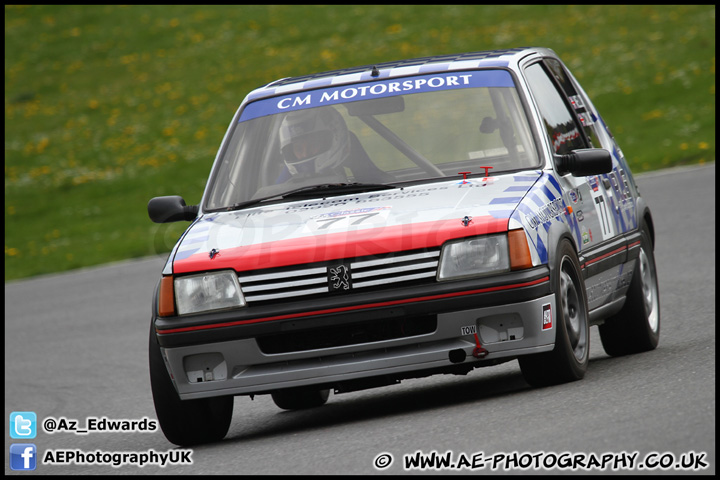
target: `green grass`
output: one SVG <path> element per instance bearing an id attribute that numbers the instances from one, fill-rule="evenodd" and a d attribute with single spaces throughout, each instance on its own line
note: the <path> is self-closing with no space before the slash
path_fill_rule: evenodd
<path id="1" fill-rule="evenodd" d="M 278 78 L 411 57 L 520 46 L 548 46 L 557 52 L 581 82 L 611 128 L 635 172 L 715 160 L 715 6 L 173 6 L 5 6 L 5 281 L 168 251 L 187 223 L 157 226 L 146 217 L 147 200 L 157 195 L 182 194 L 189 203 L 198 203 L 219 144 L 235 110 L 249 90 Z"/>

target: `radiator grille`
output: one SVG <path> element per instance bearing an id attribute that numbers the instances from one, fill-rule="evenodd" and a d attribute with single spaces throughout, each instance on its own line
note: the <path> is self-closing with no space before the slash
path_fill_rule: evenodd
<path id="1" fill-rule="evenodd" d="M 404 252 L 385 255 L 279 269 L 270 270 L 248 274 L 241 272 L 238 278 L 247 303 L 267 302 L 316 295 L 330 294 L 336 291 L 349 291 L 377 287 L 390 284 L 425 281 L 429 283 L 435 280 L 440 252 L 438 248 L 431 251 Z"/>

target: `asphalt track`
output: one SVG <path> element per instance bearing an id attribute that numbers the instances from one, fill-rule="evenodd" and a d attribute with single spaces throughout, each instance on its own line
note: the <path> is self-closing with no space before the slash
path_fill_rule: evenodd
<path id="1" fill-rule="evenodd" d="M 444 376 L 406 381 L 396 386 L 332 396 L 325 407 L 301 412 L 282 412 L 268 396 L 236 398 L 233 422 L 225 441 L 191 450 L 192 464 L 160 466 L 111 465 L 103 462 L 121 459 L 116 452 L 179 452 L 160 432 L 45 433 L 41 425 L 48 418 L 78 422 L 78 428 L 87 427 L 91 418 L 118 420 L 155 419 L 147 369 L 147 340 L 152 292 L 165 258 L 161 256 L 5 284 L 5 473 L 18 475 L 151 474 L 398 474 L 421 471 L 404 469 L 405 458 L 417 454 L 448 454 L 457 468 L 442 471 L 478 474 L 545 474 L 550 470 L 532 468 L 538 464 L 560 466 L 564 460 L 573 459 L 591 467 L 593 458 L 626 460 L 610 467 L 626 467 L 635 453 L 635 469 L 616 471 L 627 474 L 715 474 L 715 165 L 675 169 L 636 177 L 637 182 L 653 212 L 656 226 L 656 256 L 659 272 L 662 320 L 660 345 L 655 351 L 623 358 L 609 358 L 602 349 L 596 329 L 592 329 L 589 373 L 581 382 L 534 390 L 523 381 L 517 362 L 473 371 L 468 376 Z M 35 472 L 11 471 L 9 464 L 10 445 L 16 443 L 34 443 L 40 458 Z M 35 411 L 40 431 L 33 440 L 15 440 L 8 435 L 10 413 Z M 656 462 L 687 463 L 699 460 L 708 466 L 700 470 L 651 468 Z M 57 460 L 68 451 L 76 452 L 76 464 L 48 465 L 49 458 Z M 598 469 L 555 469 L 558 474 L 601 473 Z M 77 464 L 81 453 L 86 461 L 99 460 L 101 464 Z M 373 464 L 384 464 L 391 463 L 380 471 Z"/>

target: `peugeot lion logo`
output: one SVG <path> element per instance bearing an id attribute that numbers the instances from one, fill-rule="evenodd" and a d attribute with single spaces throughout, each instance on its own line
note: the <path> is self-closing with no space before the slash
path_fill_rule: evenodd
<path id="1" fill-rule="evenodd" d="M 328 267 L 328 287 L 330 292 L 346 291 L 351 289 L 351 280 L 349 267 L 343 264 L 341 264 L 334 267 Z"/>

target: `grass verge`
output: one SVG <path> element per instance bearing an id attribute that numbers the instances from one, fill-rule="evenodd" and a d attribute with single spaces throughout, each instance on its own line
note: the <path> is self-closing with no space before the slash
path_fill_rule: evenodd
<path id="1" fill-rule="evenodd" d="M 649 6 L 191 6 L 5 6 L 5 281 L 168 251 L 186 224 L 158 226 L 148 221 L 146 203 L 153 196 L 180 194 L 190 203 L 198 203 L 216 151 L 234 111 L 249 90 L 280 77 L 412 57 L 521 46 L 547 46 L 557 52 L 581 82 L 611 128 L 635 172 L 715 160 L 715 7 L 711 5 Z"/>

